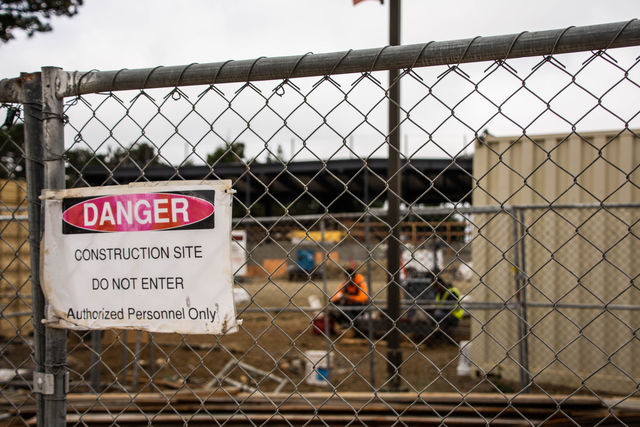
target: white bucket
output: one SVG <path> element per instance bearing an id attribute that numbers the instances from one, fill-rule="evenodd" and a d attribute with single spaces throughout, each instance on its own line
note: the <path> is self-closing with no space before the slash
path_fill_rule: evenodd
<path id="1" fill-rule="evenodd" d="M 329 372 L 329 357 L 327 352 L 323 350 L 310 350 L 305 352 L 306 359 L 305 374 L 307 384 L 314 385 L 326 385 Z"/>
<path id="2" fill-rule="evenodd" d="M 460 356 L 458 360 L 457 371 L 458 376 L 471 376 L 471 341 L 464 340 L 459 342 L 460 349 Z"/>

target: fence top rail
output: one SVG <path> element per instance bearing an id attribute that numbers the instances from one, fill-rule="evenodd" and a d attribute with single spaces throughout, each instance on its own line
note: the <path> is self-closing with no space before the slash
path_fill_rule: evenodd
<path id="1" fill-rule="evenodd" d="M 62 72 L 57 90 L 57 97 L 77 96 L 90 93 L 223 83 L 256 81 L 318 76 L 464 63 L 557 54 L 640 45 L 640 20 L 633 19 L 623 22 L 497 36 L 481 37 L 398 46 L 318 54 L 309 53 L 304 55 L 244 60 L 127 70 L 76 72 Z M 0 82 L 0 102 L 20 102 L 20 79 L 5 79 Z"/>

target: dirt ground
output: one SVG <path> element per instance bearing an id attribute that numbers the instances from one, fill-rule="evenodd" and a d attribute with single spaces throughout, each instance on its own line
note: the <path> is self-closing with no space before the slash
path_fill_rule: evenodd
<path id="1" fill-rule="evenodd" d="M 324 289 L 328 294 L 338 288 L 340 280 L 297 282 L 255 279 L 242 284 L 251 297 L 249 302 L 237 306 L 238 318 L 244 321 L 238 332 L 221 337 L 197 335 L 156 334 L 116 331 L 104 331 L 98 358 L 92 349 L 91 333 L 69 332 L 67 360 L 70 372 L 71 392 L 88 392 L 100 373 L 99 390 L 151 392 L 170 389 L 200 389 L 221 390 L 215 379 L 224 379 L 226 389 L 242 385 L 255 388 L 262 392 L 275 391 L 280 383 L 284 383 L 282 392 L 302 392 L 334 390 L 338 392 L 361 392 L 382 391 L 388 388 L 387 344 L 384 338 L 365 339 L 353 337 L 349 331 L 331 336 L 329 340 L 323 335 L 314 334 L 313 319 L 317 313 L 301 310 L 309 306 L 309 297 L 314 296 L 324 303 Z M 458 376 L 457 371 L 460 349 L 456 343 L 469 338 L 469 319 L 464 319 L 449 339 L 433 337 L 416 342 L 411 335 L 403 336 L 401 348 L 403 362 L 400 368 L 403 390 L 422 392 L 517 392 L 519 387 L 497 378 L 480 378 L 473 376 Z M 331 352 L 330 384 L 312 385 L 306 381 L 306 352 L 315 350 L 324 351 L 329 348 Z M 4 347 L 3 367 L 33 369 L 32 362 L 26 340 L 11 340 Z M 384 308 L 386 294 L 382 288 L 383 280 L 374 280 L 372 286 L 376 304 Z M 574 388 L 565 390 L 558 386 L 545 388 L 545 392 L 575 392 Z M 456 283 L 463 293 L 471 284 Z M 218 375 L 231 360 L 230 369 L 222 376 Z"/>
<path id="2" fill-rule="evenodd" d="M 230 360 L 236 360 L 279 377 L 275 379 L 236 365 L 228 371 L 225 377 L 241 384 L 257 386 L 262 391 L 274 391 L 282 378 L 286 382 L 282 391 L 320 391 L 335 387 L 339 391 L 370 391 L 386 388 L 389 376 L 387 372 L 387 342 L 383 339 L 374 339 L 372 343 L 365 339 L 353 337 L 352 331 L 344 331 L 342 335 L 333 335 L 330 340 L 313 333 L 314 312 L 302 311 L 299 307 L 309 307 L 309 296 L 316 296 L 324 304 L 324 292 L 333 293 L 341 282 L 335 278 L 324 283 L 321 279 L 302 283 L 279 280 L 254 279 L 241 284 L 252 297 L 250 303 L 237 306 L 238 316 L 243 322 L 238 332 L 221 337 L 205 336 L 181 336 L 169 334 L 153 334 L 151 346 L 147 334 L 142 334 L 136 362 L 135 331 L 126 335 L 127 347 L 122 346 L 125 339 L 123 332 L 106 332 L 102 341 L 102 364 L 91 365 L 91 334 L 72 335 L 68 351 L 73 383 L 90 382 L 92 366 L 100 366 L 102 383 L 113 389 L 132 388 L 137 382 L 138 391 L 155 391 L 155 387 L 180 387 L 184 385 L 192 388 L 217 387 L 216 376 Z M 454 341 L 433 337 L 421 342 L 413 342 L 411 336 L 404 336 L 401 345 L 403 363 L 400 370 L 404 389 L 412 391 L 485 392 L 498 391 L 496 385 L 476 378 L 458 376 L 456 372 L 460 350 Z M 331 349 L 330 385 L 310 385 L 305 380 L 306 351 Z M 376 303 L 384 308 L 386 294 L 375 281 L 372 285 Z M 468 321 L 463 321 L 457 329 L 453 338 L 457 341 L 468 338 Z"/>

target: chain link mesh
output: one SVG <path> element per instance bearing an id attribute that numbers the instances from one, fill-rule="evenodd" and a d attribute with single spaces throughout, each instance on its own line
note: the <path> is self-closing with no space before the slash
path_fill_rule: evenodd
<path id="1" fill-rule="evenodd" d="M 486 423 L 539 423 L 560 419 L 570 423 L 630 422 L 618 412 L 618 406 L 638 396 L 638 269 L 640 185 L 638 48 L 403 70 L 401 74 L 402 189 L 400 230 L 402 291 L 400 317 L 396 323 L 387 313 L 389 276 L 386 251 L 391 238 L 387 201 L 389 177 L 384 162 L 389 148 L 386 124 L 389 97 L 384 75 L 377 72 L 274 81 L 101 93 L 68 98 L 65 106 L 66 187 L 82 187 L 156 180 L 231 179 L 238 192 L 234 197 L 235 294 L 238 316 L 244 321 L 238 333 L 219 337 L 117 331 L 69 332 L 67 362 L 70 373 L 69 421 L 73 423 L 132 423 L 371 424 L 379 423 L 372 414 L 384 413 L 391 425 L 413 425 L 419 422 L 463 423 L 474 417 Z M 27 381 L 22 369 L 32 368 L 29 314 L 29 277 L 27 223 L 17 213 L 25 207 L 22 143 L 3 133 L 2 138 L 2 165 L 2 218 L 2 276 L 3 368 L 17 375 L 0 386 L 2 398 L 18 424 L 28 419 L 30 400 L 16 380 Z M 363 308 L 337 307 L 330 301 L 351 268 L 365 276 L 371 301 Z M 392 327 L 400 331 L 402 362 L 397 369 L 405 395 L 391 393 L 386 340 Z M 438 281 L 456 286 L 461 300 L 437 301 Z M 553 409 L 535 411 L 521 396 L 531 392 Z M 599 412 L 585 415 L 579 396 L 594 398 Z M 462 308 L 465 315 L 453 321 L 453 312 Z"/>
<path id="2" fill-rule="evenodd" d="M 32 356 L 34 350 L 32 316 L 32 308 L 29 249 L 29 229 L 27 207 L 27 188 L 25 178 L 25 160 L 22 113 L 21 106 L 16 104 L 1 104 L 0 115 L 2 122 L 0 129 L 0 302 L 0 340 L 2 349 L 0 359 L 0 397 L 3 402 L 3 417 L 18 413 L 34 404 L 34 400 L 30 392 L 34 364 Z"/>

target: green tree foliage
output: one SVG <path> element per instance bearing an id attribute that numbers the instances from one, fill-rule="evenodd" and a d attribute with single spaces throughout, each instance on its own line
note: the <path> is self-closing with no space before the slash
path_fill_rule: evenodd
<path id="1" fill-rule="evenodd" d="M 25 31 L 30 38 L 33 35 L 37 32 L 46 32 L 52 30 L 49 20 L 54 16 L 66 16 L 71 17 L 78 13 L 78 8 L 83 4 L 83 0 L 0 0 L 0 42 L 5 43 L 14 38 L 14 30 L 20 30 Z"/>
<path id="2" fill-rule="evenodd" d="M 112 170 L 119 167 L 135 167 L 144 168 L 153 165 L 159 165 L 158 157 L 154 146 L 147 142 L 134 143 L 130 148 L 119 147 L 114 150 L 112 149 L 108 150 L 106 154 L 96 153 L 89 149 L 77 147 L 66 152 L 66 157 L 68 165 L 76 169 L 81 170 L 89 166 L 104 166 Z"/>
<path id="3" fill-rule="evenodd" d="M 76 168 L 83 168 L 89 166 L 98 166 L 102 164 L 106 163 L 106 155 L 102 154 L 98 154 L 88 149 L 76 148 L 77 149 L 69 150 L 66 154 L 66 159 L 68 164 Z"/>
<path id="4" fill-rule="evenodd" d="M 208 154 L 206 158 L 207 164 L 212 165 L 218 162 L 227 163 L 241 162 L 244 158 L 244 154 L 245 144 L 241 142 L 237 142 L 239 143 L 234 143 L 229 146 L 225 146 L 219 147 L 212 153 Z"/>
<path id="5" fill-rule="evenodd" d="M 145 169 L 149 166 L 160 164 L 155 147 L 151 144 L 147 142 L 134 143 L 130 148 L 117 147 L 115 150 L 111 149 L 104 153 L 97 153 L 87 148 L 76 147 L 65 152 L 66 160 L 67 187 L 72 187 L 82 184 L 82 173 L 88 167 L 102 167 L 108 170 L 113 171 L 119 168 L 124 168 L 133 167 L 141 169 Z"/>
<path id="6" fill-rule="evenodd" d="M 113 151 L 108 153 L 106 157 L 106 164 L 112 169 L 118 167 L 127 167 L 136 166 L 140 168 L 144 168 L 152 165 L 156 165 L 160 164 L 155 148 L 153 145 L 147 142 L 139 142 L 127 149 L 120 147 Z"/>
<path id="7" fill-rule="evenodd" d="M 106 158 L 105 154 L 98 154 L 88 149 L 80 148 L 75 148 L 65 152 L 66 162 L 66 186 L 70 188 L 78 186 L 82 186 L 82 171 L 87 167 L 93 167 L 105 164 Z"/>

